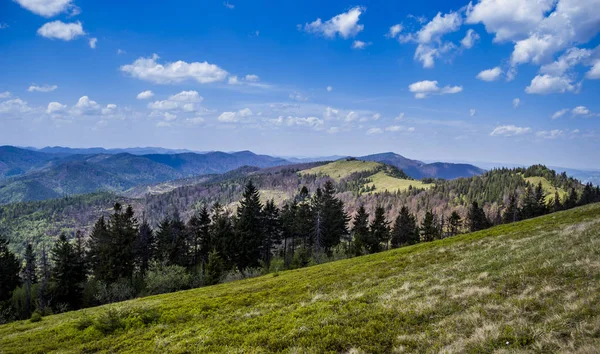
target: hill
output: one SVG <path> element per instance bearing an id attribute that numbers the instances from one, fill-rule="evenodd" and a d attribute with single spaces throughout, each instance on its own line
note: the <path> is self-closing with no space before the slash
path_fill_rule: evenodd
<path id="1" fill-rule="evenodd" d="M 60 352 L 302 352 L 335 352 L 372 353 L 408 352 L 432 353 L 443 352 L 496 352 L 500 351 L 563 352 L 592 353 L 599 346 L 600 310 L 600 287 L 597 256 L 600 252 L 600 203 L 524 221 L 496 227 L 483 231 L 365 256 L 214 286 L 133 300 L 121 303 L 45 317 L 39 322 L 22 321 L 0 326 L 0 348 L 9 353 Z"/>
<path id="2" fill-rule="evenodd" d="M 406 174 L 415 179 L 432 178 L 452 179 L 470 177 L 483 174 L 486 171 L 471 164 L 461 164 L 437 162 L 428 164 L 417 160 L 412 160 L 400 155 L 390 152 L 384 153 L 363 156 L 358 158 L 359 160 L 380 162 L 394 166 L 404 171 Z"/>
<path id="3" fill-rule="evenodd" d="M 13 202 L 43 200 L 60 196 L 89 193 L 100 191 L 121 192 L 140 185 L 155 184 L 173 180 L 211 174 L 218 174 L 230 171 L 243 166 L 254 166 L 262 168 L 290 164 L 285 160 L 265 155 L 259 155 L 246 151 L 232 153 L 214 152 L 202 154 L 191 153 L 135 155 L 129 153 L 101 154 L 86 155 L 82 154 L 62 155 L 50 154 L 11 147 L 0 148 L 0 166 L 4 165 L 4 179 L 0 179 L 0 205 Z"/>
<path id="4" fill-rule="evenodd" d="M 338 182 L 342 179 L 350 176 L 356 173 L 372 171 L 383 166 L 383 164 L 374 162 L 369 162 L 352 159 L 346 159 L 342 160 L 338 160 L 324 165 L 301 171 L 301 174 L 309 175 L 311 174 L 328 176 Z"/>

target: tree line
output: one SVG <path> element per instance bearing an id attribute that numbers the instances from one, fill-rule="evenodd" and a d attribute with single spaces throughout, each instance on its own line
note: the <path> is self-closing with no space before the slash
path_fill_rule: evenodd
<path id="1" fill-rule="evenodd" d="M 80 231 L 69 238 L 63 233 L 49 250 L 43 249 L 36 255 L 31 244 L 27 246 L 22 260 L 9 250 L 8 241 L 0 236 L 0 320 L 22 319 L 128 299 L 133 297 L 174 291 L 286 269 L 293 269 L 330 260 L 375 253 L 386 250 L 485 229 L 497 224 L 514 222 L 578 206 L 600 201 L 600 189 L 587 184 L 579 194 L 573 186 L 564 199 L 557 193 L 547 198 L 541 183 L 536 186 L 529 184 L 519 198 L 516 192 L 511 194 L 502 214 L 487 215 L 477 201 L 473 201 L 464 217 L 455 211 L 446 217 L 427 210 L 420 221 L 404 205 L 393 219 L 387 219 L 385 206 L 376 206 L 371 216 L 362 204 L 351 218 L 346 212 L 344 203 L 336 196 L 336 188 L 330 180 L 311 194 L 305 186 L 279 209 L 272 199 L 262 204 L 258 188 L 249 180 L 234 214 L 217 201 L 211 206 L 204 205 L 185 223 L 177 212 L 163 218 L 154 230 L 143 216 L 139 221 L 132 208 L 116 203 L 109 217 L 99 217 L 87 239 Z"/>

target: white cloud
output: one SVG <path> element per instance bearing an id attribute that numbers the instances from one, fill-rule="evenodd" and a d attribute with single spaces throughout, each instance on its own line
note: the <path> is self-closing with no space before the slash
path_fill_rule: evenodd
<path id="1" fill-rule="evenodd" d="M 249 74 L 245 76 L 245 80 L 251 82 L 258 82 L 260 80 L 259 76 L 258 76 L 254 74 Z"/>
<path id="2" fill-rule="evenodd" d="M 368 135 L 373 135 L 380 134 L 384 131 L 380 128 L 371 128 L 365 133 Z"/>
<path id="3" fill-rule="evenodd" d="M 399 125 L 392 125 L 394 126 L 389 126 L 385 128 L 386 131 L 393 132 L 414 132 L 416 128 L 412 127 L 407 127 Z"/>
<path id="4" fill-rule="evenodd" d="M 117 55 L 127 54 L 126 53 L 126 51 L 121 49 L 117 49 Z"/>
<path id="5" fill-rule="evenodd" d="M 48 114 L 53 114 L 64 113 L 67 109 L 67 105 L 64 105 L 58 102 L 50 102 L 47 107 L 46 112 Z"/>
<path id="6" fill-rule="evenodd" d="M 97 38 L 89 38 L 89 44 L 90 48 L 95 49 L 96 47 L 97 42 Z"/>
<path id="7" fill-rule="evenodd" d="M 470 116 L 472 117 L 476 115 L 476 110 L 474 109 L 470 109 L 469 112 Z"/>
<path id="8" fill-rule="evenodd" d="M 572 113 L 574 116 L 579 115 L 588 115 L 591 113 L 589 109 L 587 107 L 583 106 L 576 106 L 572 111 Z"/>
<path id="9" fill-rule="evenodd" d="M 381 118 L 381 114 L 380 113 L 376 113 L 372 116 L 372 120 L 379 120 Z"/>
<path id="10" fill-rule="evenodd" d="M 545 74 L 546 75 L 538 75 L 532 79 L 531 84 L 524 91 L 530 94 L 541 94 L 560 93 L 576 91 L 577 87 L 571 83 L 570 79 L 566 77 L 561 77 L 553 76 Z"/>
<path id="11" fill-rule="evenodd" d="M 45 85 L 41 86 L 33 84 L 28 88 L 28 92 L 51 92 L 57 89 L 59 87 L 56 85 Z"/>
<path id="12" fill-rule="evenodd" d="M 303 126 L 312 128 L 316 130 L 321 130 L 324 123 L 323 120 L 320 119 L 316 117 L 298 117 L 288 116 L 286 120 L 286 124 L 289 126 Z"/>
<path id="13" fill-rule="evenodd" d="M 177 115 L 167 112 L 165 112 L 164 115 L 165 120 L 169 122 L 170 121 L 172 121 L 176 119 L 177 117 Z"/>
<path id="14" fill-rule="evenodd" d="M 9 27 L 10 26 L 6 23 L 0 23 L 0 29 L 5 29 Z"/>
<path id="15" fill-rule="evenodd" d="M 227 1 L 226 1 L 222 4 L 229 9 L 234 9 L 235 7 L 236 6 L 232 4 Z"/>
<path id="16" fill-rule="evenodd" d="M 513 108 L 517 109 L 520 105 L 520 99 L 518 98 L 514 98 L 512 102 Z"/>
<path id="17" fill-rule="evenodd" d="M 47 23 L 38 29 L 37 33 L 42 36 L 47 38 L 54 39 L 58 39 L 66 41 L 69 41 L 81 36 L 85 35 L 81 22 L 65 23 L 61 21 L 57 20 L 52 22 Z"/>
<path id="18" fill-rule="evenodd" d="M 298 92 L 294 92 L 289 95 L 289 98 L 298 101 L 307 101 L 308 99 L 309 98 L 303 95 Z"/>
<path id="19" fill-rule="evenodd" d="M 390 27 L 388 33 L 385 35 L 389 38 L 395 38 L 398 34 L 402 32 L 403 28 L 404 27 L 400 24 L 397 24 Z"/>
<path id="20" fill-rule="evenodd" d="M 481 0 L 474 6 L 470 5 L 467 10 L 466 23 L 470 24 L 483 23 L 488 33 L 495 33 L 494 42 L 500 42 L 522 38 L 535 29 L 545 16 L 546 13 L 553 8 L 555 0 Z"/>
<path id="21" fill-rule="evenodd" d="M 552 115 L 552 119 L 557 119 L 563 116 L 564 115 L 568 112 L 569 112 L 569 109 L 563 109 L 556 112 Z"/>
<path id="22" fill-rule="evenodd" d="M 14 114 L 16 115 L 30 112 L 32 109 L 29 107 L 27 102 L 17 98 L 9 100 L 0 103 L 0 114 Z"/>
<path id="23" fill-rule="evenodd" d="M 199 125 L 205 122 L 204 118 L 200 117 L 196 117 L 192 118 L 188 118 L 187 121 L 194 125 Z"/>
<path id="24" fill-rule="evenodd" d="M 170 101 L 183 102 L 201 102 L 205 99 L 203 97 L 199 95 L 197 91 L 189 90 L 191 91 L 183 91 L 177 94 L 170 96 L 169 99 Z"/>
<path id="25" fill-rule="evenodd" d="M 435 59 L 441 58 L 442 54 L 449 53 L 457 47 L 453 43 L 447 42 L 442 44 L 437 45 L 421 44 L 418 45 L 414 55 L 414 59 L 422 62 L 424 68 L 433 68 L 435 65 Z"/>
<path id="26" fill-rule="evenodd" d="M 593 65 L 593 66 L 586 74 L 586 78 L 591 79 L 600 79 L 600 60 Z"/>
<path id="27" fill-rule="evenodd" d="M 371 42 L 366 42 L 358 40 L 355 40 L 352 45 L 352 48 L 355 49 L 363 49 L 372 44 Z"/>
<path id="28" fill-rule="evenodd" d="M 330 127 L 327 131 L 327 133 L 331 134 L 335 134 L 339 132 L 340 130 L 340 128 L 338 127 Z"/>
<path id="29" fill-rule="evenodd" d="M 364 29 L 364 26 L 358 23 L 360 15 L 366 10 L 361 7 L 355 7 L 346 12 L 335 16 L 329 20 L 324 22 L 319 18 L 311 23 L 306 23 L 303 28 L 306 32 L 320 34 L 328 38 L 334 38 L 338 34 L 345 39 L 353 37 Z"/>
<path id="30" fill-rule="evenodd" d="M 546 131 L 540 131 L 536 132 L 536 136 L 540 138 L 547 139 L 555 139 L 560 137 L 564 135 L 564 133 L 562 130 L 554 129 L 556 130 Z"/>
<path id="31" fill-rule="evenodd" d="M 120 67 L 120 71 L 130 74 L 132 77 L 160 84 L 179 83 L 188 80 L 194 80 L 199 83 L 203 84 L 216 82 L 224 80 L 228 76 L 227 72 L 218 66 L 207 62 L 196 62 L 188 63 L 184 61 L 180 61 L 162 64 L 157 63 L 159 56 L 155 54 L 149 58 L 139 58 L 131 64 L 125 65 Z"/>
<path id="32" fill-rule="evenodd" d="M 502 74 L 503 73 L 500 67 L 495 67 L 495 68 L 484 70 L 478 73 L 479 74 L 475 77 L 477 78 L 484 81 L 491 82 L 497 80 Z"/>
<path id="33" fill-rule="evenodd" d="M 328 91 L 326 92 L 332 92 L 333 91 L 333 87 L 331 86 L 327 86 L 326 90 Z"/>
<path id="34" fill-rule="evenodd" d="M 336 119 L 338 118 L 339 110 L 330 107 L 326 107 L 325 109 L 324 116 L 327 119 Z"/>
<path id="35" fill-rule="evenodd" d="M 7 98 L 11 96 L 11 93 L 7 91 L 3 92 L 0 92 L 0 99 L 2 99 Z"/>
<path id="36" fill-rule="evenodd" d="M 243 119 L 253 115 L 253 113 L 249 108 L 245 108 L 235 112 L 224 112 L 219 115 L 218 119 L 220 122 L 229 123 L 234 123 L 243 121 L 246 119 Z"/>
<path id="37" fill-rule="evenodd" d="M 421 99 L 425 98 L 429 95 L 436 94 L 442 95 L 447 94 L 454 94 L 458 93 L 462 91 L 462 86 L 447 86 L 440 88 L 437 81 L 423 80 L 425 81 L 416 82 L 410 85 L 409 86 L 409 91 L 415 94 L 415 98 Z"/>
<path id="38" fill-rule="evenodd" d="M 154 93 L 150 90 L 145 90 L 147 91 L 140 92 L 136 97 L 137 99 L 142 100 L 148 99 L 153 97 L 154 95 Z"/>
<path id="39" fill-rule="evenodd" d="M 162 111 L 170 110 L 174 110 L 179 108 L 179 107 L 178 103 L 173 101 L 167 100 L 164 100 L 160 101 L 155 101 L 148 104 L 148 108 L 155 110 L 164 110 Z"/>
<path id="40" fill-rule="evenodd" d="M 405 115 L 405 113 L 401 112 L 403 113 L 401 113 L 396 117 L 395 118 L 396 121 L 399 121 L 404 119 Z"/>
<path id="41" fill-rule="evenodd" d="M 586 49 L 582 49 L 574 47 L 569 49 L 554 62 L 547 64 L 543 65 L 540 69 L 540 73 L 547 74 L 555 76 L 562 76 L 575 66 L 584 61 L 590 57 L 593 51 Z"/>
<path id="42" fill-rule="evenodd" d="M 24 8 L 38 15 L 45 17 L 51 17 L 63 12 L 65 12 L 72 7 L 71 0 L 13 0 L 18 3 Z"/>
<path id="43" fill-rule="evenodd" d="M 499 126 L 494 129 L 490 134 L 490 136 L 513 136 L 526 134 L 531 132 L 531 129 L 528 127 L 520 127 L 512 125 L 507 125 L 503 126 Z"/>
<path id="44" fill-rule="evenodd" d="M 353 111 L 350 111 L 346 116 L 345 121 L 349 122 L 357 120 L 359 118 L 359 114 Z"/>
<path id="45" fill-rule="evenodd" d="M 117 105 L 115 104 L 107 104 L 103 109 L 102 107 L 101 113 L 104 115 L 110 115 L 115 113 L 117 109 Z"/>
<path id="46" fill-rule="evenodd" d="M 237 76 L 229 76 L 228 80 L 228 84 L 233 85 L 237 85 L 242 83 L 239 81 Z"/>
<path id="47" fill-rule="evenodd" d="M 474 45 L 480 38 L 479 34 L 472 29 L 469 29 L 466 34 L 465 36 L 461 41 L 462 48 L 463 47 L 469 49 L 473 47 Z"/>
<path id="48" fill-rule="evenodd" d="M 71 113 L 75 115 L 82 115 L 93 114 L 97 112 L 100 108 L 99 104 L 91 99 L 87 96 L 82 96 L 78 101 L 76 105 L 71 109 Z"/>

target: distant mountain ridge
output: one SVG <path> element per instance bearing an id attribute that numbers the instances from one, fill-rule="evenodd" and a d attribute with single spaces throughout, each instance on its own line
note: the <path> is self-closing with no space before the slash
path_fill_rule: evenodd
<path id="1" fill-rule="evenodd" d="M 391 152 L 375 154 L 359 157 L 356 159 L 367 161 L 373 161 L 388 164 L 396 167 L 402 170 L 409 176 L 415 179 L 432 178 L 452 179 L 476 176 L 483 174 L 485 170 L 470 164 L 462 164 L 438 162 L 432 163 L 425 163 L 421 161 L 409 159 L 401 155 Z"/>

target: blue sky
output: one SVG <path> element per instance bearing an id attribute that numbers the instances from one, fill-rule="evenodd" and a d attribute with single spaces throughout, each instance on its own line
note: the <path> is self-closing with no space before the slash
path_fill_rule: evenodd
<path id="1" fill-rule="evenodd" d="M 578 168 L 600 168 L 600 36 L 600 0 L 511 0 L 391 2 L 293 1 L 178 1 L 162 2 L 54 0 L 17 0 L 0 2 L 0 143 L 24 146 L 120 147 L 147 146 L 201 150 L 246 150 L 283 156 L 359 155 L 388 151 L 423 160 L 500 162 L 530 164 L 535 163 Z"/>

